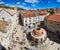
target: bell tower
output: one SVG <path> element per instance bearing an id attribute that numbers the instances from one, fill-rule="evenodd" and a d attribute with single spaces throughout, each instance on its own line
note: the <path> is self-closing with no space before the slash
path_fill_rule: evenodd
<path id="1" fill-rule="evenodd" d="M 14 9 L 17 13 L 17 3 L 14 3 Z"/>

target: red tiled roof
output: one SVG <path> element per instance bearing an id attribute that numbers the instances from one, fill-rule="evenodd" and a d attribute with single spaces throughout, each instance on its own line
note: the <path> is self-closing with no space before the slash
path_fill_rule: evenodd
<path id="1" fill-rule="evenodd" d="M 54 15 L 50 15 L 46 17 L 46 19 L 58 22 L 60 22 L 60 15 L 58 14 L 52 14 Z"/>
<path id="2" fill-rule="evenodd" d="M 32 33 L 33 35 L 39 37 L 37 36 L 42 36 L 45 32 L 45 30 L 41 28 L 40 30 L 34 29 Z"/>
<path id="3" fill-rule="evenodd" d="M 45 11 L 37 10 L 20 10 L 20 12 L 23 18 L 35 17 L 36 16 L 46 15 L 47 13 Z"/>

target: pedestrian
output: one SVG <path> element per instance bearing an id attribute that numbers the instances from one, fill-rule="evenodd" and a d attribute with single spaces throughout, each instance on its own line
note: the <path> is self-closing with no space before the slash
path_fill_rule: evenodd
<path id="1" fill-rule="evenodd" d="M 20 40 L 18 39 L 20 38 L 16 37 L 17 40 Z"/>
<path id="2" fill-rule="evenodd" d="M 56 49 L 59 50 L 59 49 L 60 48 Z"/>
<path id="3" fill-rule="evenodd" d="M 8 50 L 10 50 L 10 47 L 8 47 Z"/>

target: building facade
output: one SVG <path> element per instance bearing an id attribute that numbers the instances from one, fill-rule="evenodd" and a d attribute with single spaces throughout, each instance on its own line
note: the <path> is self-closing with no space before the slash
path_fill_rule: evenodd
<path id="1" fill-rule="evenodd" d="M 45 12 L 43 13 L 39 13 L 41 12 L 37 13 L 34 11 L 26 11 L 28 12 L 21 11 L 20 14 L 21 12 L 21 17 L 23 22 L 23 26 L 34 27 L 38 25 L 38 23 L 39 25 L 41 21 L 44 21 L 44 18 L 50 14 Z"/>
<path id="2" fill-rule="evenodd" d="M 57 14 L 50 15 L 45 18 L 45 25 L 49 31 L 54 32 L 56 34 L 60 34 L 60 14 L 59 13 Z"/>
<path id="3" fill-rule="evenodd" d="M 18 14 L 17 9 L 11 10 L 13 9 L 10 9 L 0 8 L 0 43 L 6 48 L 8 48 L 9 44 L 13 43 L 12 42 L 13 34 L 14 28 L 15 30 L 17 23 L 18 25 Z M 16 8 L 16 7 L 15 6 L 15 8 Z"/>

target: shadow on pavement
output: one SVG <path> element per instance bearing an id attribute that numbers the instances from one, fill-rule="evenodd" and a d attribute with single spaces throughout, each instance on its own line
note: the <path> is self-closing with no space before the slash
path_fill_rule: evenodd
<path id="1" fill-rule="evenodd" d="M 7 50 L 5 47 L 0 44 L 0 50 Z"/>
<path id="2" fill-rule="evenodd" d="M 43 25 L 40 25 L 40 27 L 45 29 L 47 33 L 48 38 L 54 42 L 56 42 L 56 43 L 60 44 L 60 35 L 58 35 L 55 33 L 48 30 L 45 25 L 41 24 Z"/>
<path id="3" fill-rule="evenodd" d="M 58 43 L 59 45 L 60 43 L 60 36 L 59 36 L 53 32 L 52 32 L 48 30 L 47 31 L 46 29 L 48 38 L 54 42 Z"/>
<path id="4" fill-rule="evenodd" d="M 37 43 L 32 40 L 31 38 L 31 34 L 29 32 L 26 37 L 27 37 L 27 39 L 29 42 L 31 46 L 37 46 Z"/>
<path id="5" fill-rule="evenodd" d="M 31 37 L 30 31 L 26 36 L 28 41 L 31 41 L 32 40 Z"/>

